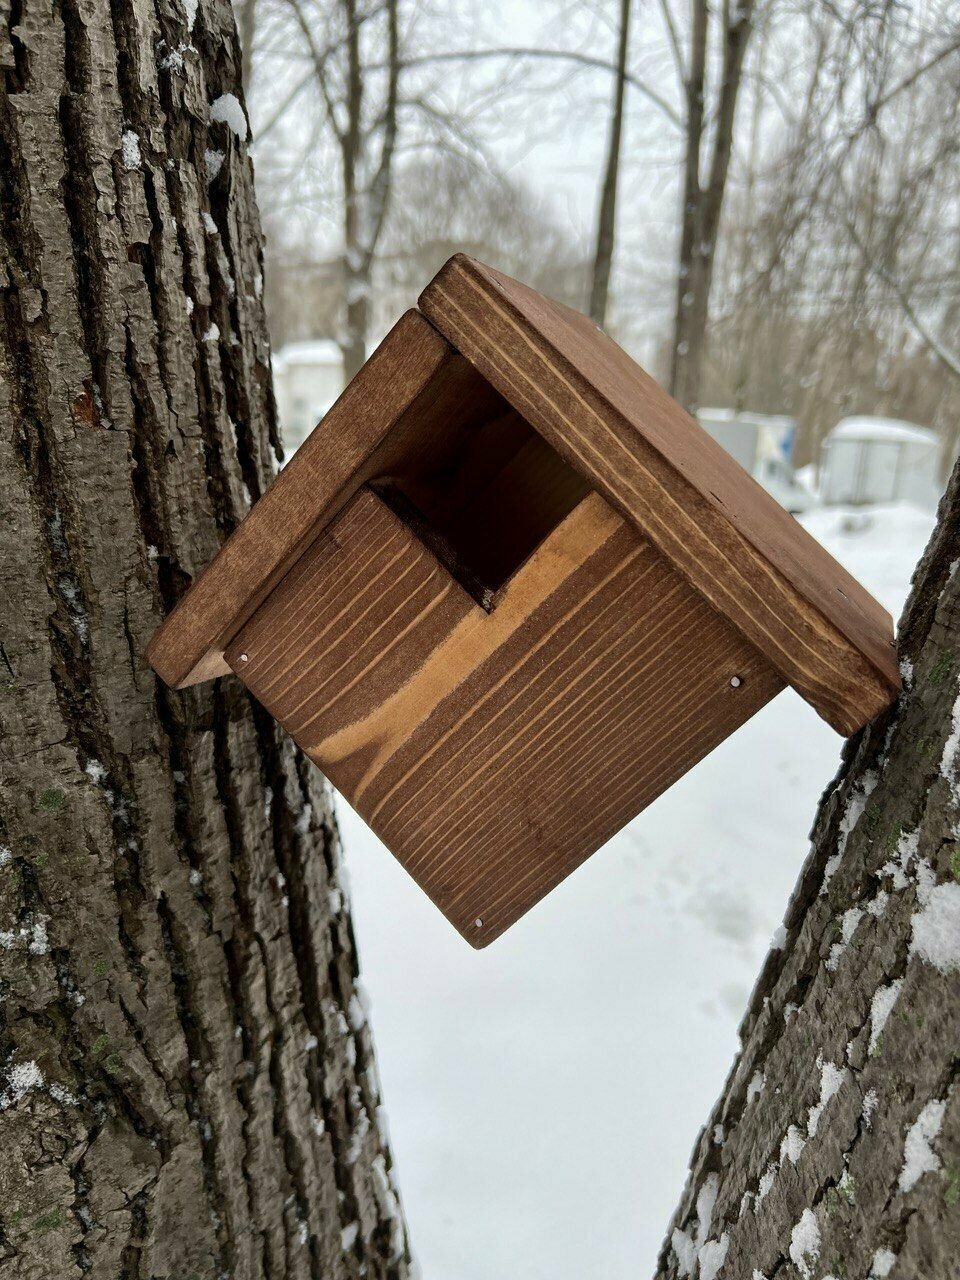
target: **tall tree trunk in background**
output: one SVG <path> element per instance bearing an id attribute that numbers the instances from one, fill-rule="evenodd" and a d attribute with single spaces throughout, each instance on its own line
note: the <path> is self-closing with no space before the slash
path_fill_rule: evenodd
<path id="1" fill-rule="evenodd" d="M 721 68 L 715 103 L 708 113 L 705 97 L 709 26 L 708 0 L 693 0 L 691 40 L 685 88 L 686 122 L 682 184 L 682 206 L 675 317 L 670 376 L 670 393 L 692 411 L 698 408 L 709 312 L 709 302 L 721 217 L 732 150 L 736 109 L 742 80 L 743 64 L 752 27 L 753 0 L 723 0 L 721 24 Z M 709 156 L 704 154 L 707 137 L 711 138 Z M 709 115 L 712 128 L 706 130 Z"/>
<path id="2" fill-rule="evenodd" d="M 251 81 L 254 44 L 256 32 L 257 0 L 241 0 L 238 19 L 238 32 L 240 41 L 241 59 L 241 72 L 242 82 L 245 92 L 249 90 Z"/>
<path id="3" fill-rule="evenodd" d="M 393 168 L 399 129 L 399 84 L 402 67 L 399 0 L 387 0 L 372 9 L 365 9 L 354 0 L 312 0 L 288 0 L 308 53 L 324 117 L 340 152 L 343 220 L 343 321 L 338 340 L 343 356 L 345 378 L 350 381 L 366 360 L 372 314 L 371 285 L 377 248 L 389 207 L 393 183 Z M 338 39 L 325 49 L 318 39 L 318 18 L 326 7 L 325 18 L 337 20 Z M 375 69 L 364 64 L 364 52 L 375 48 L 382 61 Z M 380 89 L 380 97 L 371 104 L 372 85 Z M 371 27 L 379 21 L 382 28 L 371 34 Z"/>
<path id="4" fill-rule="evenodd" d="M 160 6 L 137 0 L 24 0 L 2 4 L 0 123 L 0 708 L 3 729 L 0 831 L 0 1277 L 58 1280 L 85 1274 L 112 1280 L 281 1280 L 409 1275 L 408 1252 L 391 1171 L 330 802 L 318 776 L 231 680 L 176 695 L 157 685 L 142 656 L 151 631 L 270 479 L 278 446 L 261 296 L 261 239 L 239 100 L 240 48 L 227 0 Z"/>
<path id="5" fill-rule="evenodd" d="M 629 43 L 629 24 L 631 0 L 621 0 L 617 60 L 607 157 L 598 216 L 596 248 L 590 300 L 590 316 L 600 327 L 605 323 L 616 230 L 616 206 L 622 139 L 626 84 L 626 72 Z"/>
<path id="6" fill-rule="evenodd" d="M 340 139 L 344 180 L 344 243 L 345 333 L 340 343 L 343 353 L 345 378 L 349 381 L 366 361 L 370 337 L 372 280 L 377 248 L 389 207 L 393 182 L 393 167 L 398 133 L 399 81 L 401 66 L 399 12 L 399 0 L 384 1 L 386 83 L 376 128 L 370 131 L 364 123 L 364 101 L 367 91 L 360 47 L 360 24 L 366 19 L 354 0 L 342 0 L 346 19 L 347 41 L 346 104 L 347 126 Z M 379 152 L 373 155 L 372 133 L 380 134 Z"/>
<path id="7" fill-rule="evenodd" d="M 839 780 L 827 791 L 814 827 L 813 846 L 787 911 L 784 936 L 766 962 L 741 1028 L 741 1051 L 713 1113 L 696 1143 L 688 1183 L 660 1259 L 658 1277 L 715 1277 L 725 1280 L 823 1277 L 949 1280 L 960 1258 L 960 576 L 960 466 L 940 509 L 939 524 L 918 570 L 899 633 L 906 688 L 896 707 L 848 744 Z"/>
<path id="8" fill-rule="evenodd" d="M 341 134 L 341 144 L 344 196 L 344 303 L 345 331 L 340 343 L 343 354 L 345 379 L 351 381 L 365 361 L 368 320 L 369 270 L 362 247 L 364 212 L 360 187 L 363 158 L 363 108 L 365 87 L 360 48 L 360 16 L 355 0 L 341 0 L 346 32 L 345 44 L 347 57 L 345 91 L 346 126 Z"/>

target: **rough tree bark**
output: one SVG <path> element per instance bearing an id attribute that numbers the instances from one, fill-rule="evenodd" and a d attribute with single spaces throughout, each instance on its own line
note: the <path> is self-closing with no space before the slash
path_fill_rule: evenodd
<path id="1" fill-rule="evenodd" d="M 657 1276 L 728 1280 L 868 1280 L 956 1280 L 960 1270 L 960 668 L 960 467 L 941 505 L 939 523 L 915 577 L 898 635 L 906 688 L 896 707 L 847 745 L 841 775 L 825 794 L 813 831 L 813 845 L 785 917 L 785 931 L 768 957 L 741 1028 L 741 1051 L 713 1113 L 695 1145 L 688 1182 L 660 1258 Z"/>
<path id="2" fill-rule="evenodd" d="M 261 296 L 261 244 L 239 87 L 240 46 L 227 0 L 147 3 L 142 0 L 0 0 L 0 642 L 0 813 L 0 1277 L 58 1280 L 85 1275 L 122 1280 L 242 1280 L 409 1276 L 411 1265 L 391 1169 L 331 807 L 318 777 L 233 681 L 175 695 L 157 685 L 142 657 L 153 627 L 272 476 L 277 439 Z"/>

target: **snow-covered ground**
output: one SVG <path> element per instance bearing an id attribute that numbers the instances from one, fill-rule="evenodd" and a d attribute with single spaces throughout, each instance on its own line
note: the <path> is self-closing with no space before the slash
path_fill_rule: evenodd
<path id="1" fill-rule="evenodd" d="M 684 1178 L 688 1153 L 732 1062 L 739 1018 L 802 861 L 818 797 L 836 770 L 841 740 L 789 689 L 675 786 L 489 949 L 476 953 L 462 941 L 343 801 L 339 809 L 352 887 L 364 981 L 370 996 L 393 1147 L 414 1247 L 425 1280 L 630 1280 L 649 1275 Z M 810 531 L 897 616 L 934 519 L 903 506 L 856 514 L 818 510 L 803 519 Z"/>

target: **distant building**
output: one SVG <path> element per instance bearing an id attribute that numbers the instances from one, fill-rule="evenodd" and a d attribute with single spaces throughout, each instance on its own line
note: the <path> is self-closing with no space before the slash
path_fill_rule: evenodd
<path id="1" fill-rule="evenodd" d="M 272 365 L 279 420 L 286 456 L 295 451 L 341 393 L 344 386 L 343 357 L 338 344 L 331 340 L 315 340 L 288 343 L 273 355 Z"/>
<path id="2" fill-rule="evenodd" d="M 814 504 L 814 499 L 808 489 L 797 482 L 792 465 L 793 443 L 796 431 L 796 421 L 789 416 L 742 412 L 727 408 L 706 408 L 698 411 L 697 416 L 701 426 L 784 507 L 793 514 L 800 514 Z"/>
<path id="3" fill-rule="evenodd" d="M 820 497 L 826 505 L 860 505 L 903 502 L 928 510 L 935 509 L 943 488 L 940 477 L 940 441 L 935 432 L 908 422 L 878 417 L 858 416 L 844 419 L 826 436 L 821 446 Z"/>

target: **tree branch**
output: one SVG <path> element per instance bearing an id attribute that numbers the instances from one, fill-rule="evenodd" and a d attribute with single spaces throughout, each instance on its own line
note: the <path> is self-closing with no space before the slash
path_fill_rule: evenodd
<path id="1" fill-rule="evenodd" d="M 387 12 L 389 76 L 383 122 L 383 139 L 379 164 L 369 189 L 368 230 L 368 241 L 362 247 L 368 269 L 372 260 L 388 208 L 391 189 L 391 169 L 396 146 L 398 130 L 398 107 L 400 68 L 398 0 L 388 0 Z"/>
<path id="2" fill-rule="evenodd" d="M 911 299 L 901 283 L 890 271 L 875 259 L 863 241 L 851 220 L 845 217 L 844 221 L 848 232 L 869 270 L 893 292 L 905 316 L 920 338 L 948 372 L 960 380 L 960 353 L 951 352 L 930 328 L 916 310 Z"/>
<path id="3" fill-rule="evenodd" d="M 629 45 L 629 25 L 631 0 L 620 0 L 620 14 L 617 56 L 617 72 L 615 80 L 606 165 L 602 185 L 598 215 L 594 265 L 590 299 L 590 316 L 600 327 L 605 323 L 616 230 L 616 207 L 623 127 L 626 68 Z"/>
<path id="4" fill-rule="evenodd" d="M 687 73 L 677 28 L 670 5 L 669 0 L 659 0 L 660 8 L 666 28 L 681 88 L 686 84 Z"/>
<path id="5" fill-rule="evenodd" d="M 572 50 L 537 49 L 533 47 L 518 46 L 510 47 L 470 50 L 450 50 L 403 59 L 402 64 L 404 68 L 458 61 L 465 62 L 510 58 L 544 61 L 564 61 L 613 74 L 617 74 L 617 66 L 609 60 Z M 644 82 L 630 72 L 625 72 L 624 80 L 659 109 L 676 128 L 682 128 L 682 121 L 679 113 L 668 101 Z M 383 65 L 374 64 L 370 69 L 384 69 Z"/>
<path id="6" fill-rule="evenodd" d="M 335 105 L 331 97 L 326 76 L 326 62 L 334 51 L 342 46 L 342 40 L 324 50 L 318 48 L 314 35 L 298 0 L 288 0 L 306 44 L 315 79 L 323 100 L 330 127 L 341 149 L 346 146 L 346 135 L 341 129 L 336 117 Z"/>

